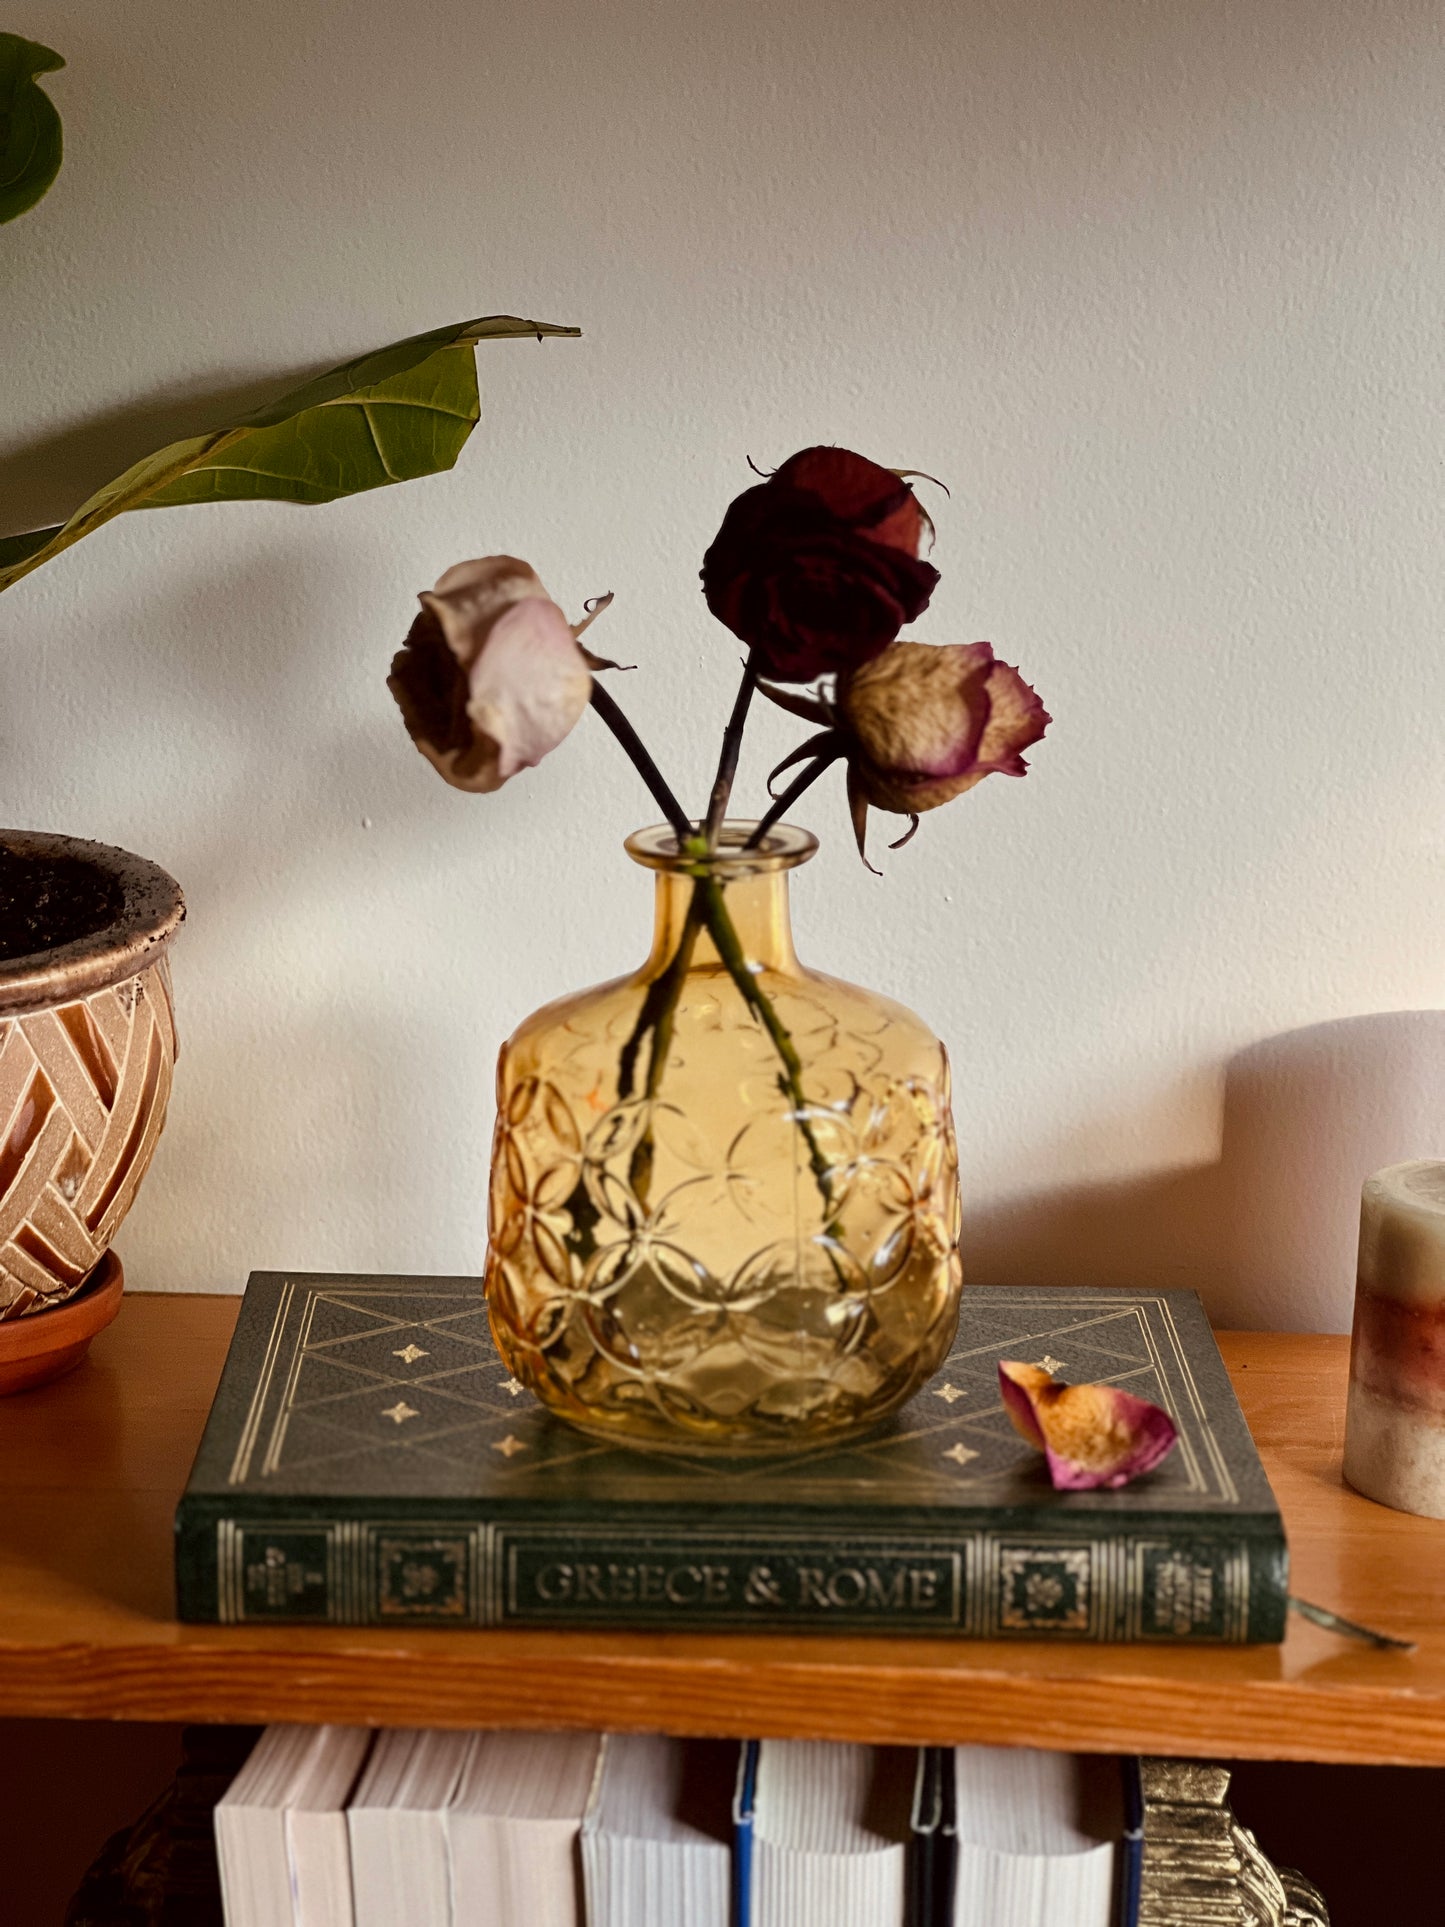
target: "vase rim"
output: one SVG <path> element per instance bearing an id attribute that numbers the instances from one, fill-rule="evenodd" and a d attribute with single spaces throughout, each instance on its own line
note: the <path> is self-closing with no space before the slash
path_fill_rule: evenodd
<path id="1" fill-rule="evenodd" d="M 781 822 L 770 826 L 756 850 L 742 848 L 756 828 L 759 819 L 728 818 L 721 827 L 717 852 L 707 857 L 688 856 L 680 849 L 676 831 L 667 824 L 652 825 L 625 838 L 624 848 L 635 863 L 658 872 L 682 875 L 703 873 L 728 881 L 746 877 L 781 873 L 807 862 L 819 849 L 818 839 L 810 831 Z"/>
<path id="2" fill-rule="evenodd" d="M 115 907 L 94 930 L 49 948 L 0 960 L 0 1018 L 22 1015 L 76 1000 L 135 975 L 161 959 L 185 916 L 184 899 L 177 881 L 158 865 L 123 849 L 95 841 L 36 831 L 0 830 L 0 852 L 14 858 L 83 868 L 103 879 L 115 889 Z"/>

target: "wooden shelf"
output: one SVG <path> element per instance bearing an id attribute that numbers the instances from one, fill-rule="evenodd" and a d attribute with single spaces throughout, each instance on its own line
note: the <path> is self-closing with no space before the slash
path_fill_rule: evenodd
<path id="1" fill-rule="evenodd" d="M 49 1388 L 0 1401 L 0 1716 L 183 1721 L 336 1721 L 378 1724 L 611 1727 L 722 1735 L 794 1735 L 907 1742 L 980 1740 L 1082 1750 L 1445 1765 L 1445 1526 L 1392 1513 L 1346 1490 L 1339 1473 L 1348 1341 L 1341 1338 L 1226 1333 L 1221 1344 L 1288 1521 L 1295 1593 L 1420 1644 L 1413 1654 L 1382 1653 L 1295 1620 L 1283 1648 L 1206 1649 L 872 1638 L 183 1627 L 171 1619 L 171 1523 L 236 1318 L 236 1298 L 131 1294 L 80 1370 Z"/>

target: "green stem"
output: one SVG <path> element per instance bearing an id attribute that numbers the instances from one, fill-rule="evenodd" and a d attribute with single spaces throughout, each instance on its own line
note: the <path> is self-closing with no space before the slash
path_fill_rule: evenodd
<path id="1" fill-rule="evenodd" d="M 704 921 L 723 963 L 745 1002 L 754 1010 L 772 1042 L 784 1069 L 778 1082 L 794 1108 L 794 1120 L 808 1150 L 809 1163 L 825 1206 L 832 1210 L 831 1167 L 821 1150 L 806 1113 L 807 1102 L 802 1086 L 802 1064 L 790 1034 L 768 996 L 760 986 L 738 938 L 720 886 L 713 877 L 703 877 L 697 887 L 702 896 Z"/>
<path id="2" fill-rule="evenodd" d="M 637 1057 L 643 1037 L 651 1030 L 652 1038 L 644 1096 L 649 1102 L 658 1095 L 674 1034 L 678 1004 L 702 925 L 701 885 L 695 885 L 677 947 L 666 967 L 649 985 L 636 1022 L 619 1059 L 619 1097 L 626 1098 L 632 1095 Z M 655 1151 L 654 1134 L 650 1117 L 630 1159 L 629 1176 L 633 1193 L 645 1206 L 650 1185 Z"/>

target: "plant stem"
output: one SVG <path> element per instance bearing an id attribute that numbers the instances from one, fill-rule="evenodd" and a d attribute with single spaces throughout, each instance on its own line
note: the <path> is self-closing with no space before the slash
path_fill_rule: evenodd
<path id="1" fill-rule="evenodd" d="M 617 703 L 594 676 L 590 699 L 591 706 L 611 731 L 641 776 L 677 836 L 680 846 L 694 834 L 693 826 L 635 730 Z"/>
<path id="2" fill-rule="evenodd" d="M 802 1087 L 802 1064 L 792 1039 L 746 957 L 727 906 L 722 886 L 711 876 L 695 874 L 693 891 L 677 947 L 664 970 L 649 984 L 633 1028 L 619 1059 L 618 1093 L 621 1100 L 631 1099 L 635 1082 L 636 1063 L 644 1036 L 653 1033 L 643 1099 L 650 1103 L 660 1090 L 675 1028 L 676 1013 L 701 929 L 707 928 L 721 960 L 747 1006 L 756 1013 L 783 1064 L 778 1083 L 793 1107 L 793 1119 L 807 1148 L 810 1166 L 825 1207 L 832 1209 L 831 1170 L 806 1114 L 807 1100 Z M 645 1208 L 653 1169 L 655 1142 L 650 1117 L 629 1162 L 629 1182 L 634 1195 Z"/>
<path id="3" fill-rule="evenodd" d="M 619 1096 L 629 1098 L 633 1087 L 636 1059 L 644 1035 L 650 1030 L 652 1035 L 644 1098 L 650 1102 L 659 1093 L 675 1029 L 676 1015 L 685 979 L 690 968 L 702 922 L 701 886 L 696 883 L 677 946 L 664 971 L 648 987 L 636 1023 L 619 1059 Z M 630 1160 L 629 1176 L 633 1194 L 646 1206 L 654 1159 L 654 1135 L 650 1115 Z"/>
<path id="4" fill-rule="evenodd" d="M 710 853 L 715 849 L 735 778 L 744 727 L 758 678 L 758 670 L 751 651 L 744 666 L 743 676 L 724 735 L 719 763 L 702 831 Z"/>
<path id="5" fill-rule="evenodd" d="M 809 1163 L 825 1206 L 832 1206 L 831 1170 L 806 1115 L 801 1059 L 769 996 L 761 989 L 739 939 L 720 884 L 703 866 L 715 848 L 734 783 L 746 718 L 759 677 L 750 653 L 724 736 L 718 768 L 701 834 L 696 831 L 620 707 L 594 678 L 590 702 L 624 749 L 666 815 L 681 849 L 704 859 L 693 873 L 695 885 L 675 952 L 662 972 L 648 985 L 634 1026 L 619 1057 L 618 1092 L 622 1100 L 631 1098 L 642 1039 L 652 1032 L 644 1099 L 650 1103 L 659 1093 L 675 1028 L 677 1008 L 701 929 L 707 927 L 721 960 L 745 1002 L 758 1016 L 782 1063 L 779 1085 L 792 1104 L 794 1121 L 808 1150 Z M 745 846 L 753 849 L 770 826 L 835 758 L 828 753 L 806 768 L 770 809 Z M 634 1195 L 645 1205 L 654 1162 L 654 1139 L 650 1120 L 632 1154 L 628 1173 Z"/>
<path id="6" fill-rule="evenodd" d="M 843 752 L 840 746 L 807 765 L 771 805 L 743 846 L 745 851 L 757 848 L 769 829 Z"/>
<path id="7" fill-rule="evenodd" d="M 789 1032 L 780 1019 L 770 998 L 761 988 L 743 950 L 725 902 L 722 888 L 712 876 L 699 880 L 705 924 L 724 965 L 746 1003 L 755 1011 L 771 1040 L 784 1069 L 779 1082 L 794 1108 L 794 1121 L 808 1149 L 809 1162 L 825 1206 L 832 1210 L 831 1168 L 823 1154 L 806 1114 L 807 1102 L 802 1086 L 802 1064 Z"/>

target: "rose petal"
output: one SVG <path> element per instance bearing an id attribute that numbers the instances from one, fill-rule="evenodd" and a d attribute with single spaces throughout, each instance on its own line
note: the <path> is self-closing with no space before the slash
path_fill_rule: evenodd
<path id="1" fill-rule="evenodd" d="M 465 674 L 447 644 L 440 622 L 433 611 L 423 608 L 414 620 L 403 647 L 393 658 L 388 683 L 413 742 L 445 777 L 451 759 L 465 752 L 472 741 L 472 730 L 466 714 L 467 687 Z"/>
<path id="2" fill-rule="evenodd" d="M 1045 1440 L 1036 1420 L 1031 1399 L 1030 1379 L 1051 1384 L 1050 1376 L 1038 1368 L 1009 1361 L 999 1364 L 999 1387 L 1004 1408 L 1016 1431 L 1036 1450 L 1045 1451 Z"/>
<path id="3" fill-rule="evenodd" d="M 986 679 L 989 708 L 988 719 L 978 747 L 977 766 L 981 773 L 996 772 L 1022 776 L 1028 769 L 1021 752 L 1042 738 L 1051 720 L 1036 692 L 1023 679 L 1016 668 L 995 659 Z"/>
<path id="4" fill-rule="evenodd" d="M 806 491 L 823 499 L 831 513 L 882 544 L 917 555 L 924 519 L 910 486 L 899 474 L 845 448 L 824 445 L 802 450 L 787 460 L 770 479 L 773 483 Z"/>
<path id="5" fill-rule="evenodd" d="M 439 578 L 432 591 L 421 596 L 423 606 L 432 609 L 441 622 L 449 644 L 464 668 L 469 668 L 479 654 L 494 621 L 513 603 L 530 598 L 547 599 L 547 592 L 531 566 L 515 557 L 500 555 L 465 561 L 452 566 Z"/>
<path id="6" fill-rule="evenodd" d="M 916 555 L 922 519 L 908 486 L 893 473 L 844 449 L 817 448 L 801 451 L 770 478 L 734 499 L 703 559 L 702 586 L 711 613 L 754 651 L 758 669 L 776 682 L 807 682 L 861 665 L 893 641 L 901 627 L 925 608 L 939 575 Z"/>
<path id="7" fill-rule="evenodd" d="M 492 781 L 471 784 L 478 789 L 495 789 L 524 768 L 534 766 L 566 737 L 587 707 L 592 679 L 564 612 L 551 600 L 529 598 L 516 602 L 494 621 L 485 646 L 470 674 L 467 712 L 478 734 L 492 744 Z"/>
<path id="8" fill-rule="evenodd" d="M 1121 1487 L 1157 1466 L 1177 1442 L 1177 1429 L 1167 1411 L 1115 1386 L 1096 1384 L 1067 1385 L 1037 1366 L 1002 1360 L 997 1368 L 1004 1407 L 1019 1433 L 1044 1453 L 1055 1489 L 1078 1490 Z"/>
<path id="9" fill-rule="evenodd" d="M 577 722 L 592 690 L 586 656 L 561 610 L 551 601 L 531 566 L 511 556 L 491 556 L 456 564 L 421 598 L 422 609 L 387 679 L 415 744 L 450 785 L 471 792 L 488 793 L 555 747 Z"/>

